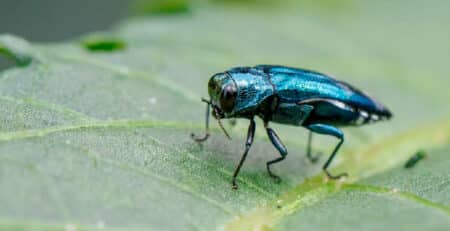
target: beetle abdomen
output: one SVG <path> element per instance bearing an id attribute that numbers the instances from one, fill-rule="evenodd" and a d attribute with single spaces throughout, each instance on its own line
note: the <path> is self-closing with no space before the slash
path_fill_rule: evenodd
<path id="1" fill-rule="evenodd" d="M 362 108 L 356 108 L 354 109 L 358 115 L 357 118 L 352 121 L 352 124 L 357 125 L 361 125 L 369 123 L 376 122 L 381 120 L 388 119 L 392 116 L 391 115 L 389 111 L 367 111 Z"/>
<path id="2" fill-rule="evenodd" d="M 320 98 L 315 98 L 298 102 L 298 104 L 303 105 L 310 105 L 314 107 L 308 118 L 305 121 L 305 125 L 317 123 L 322 123 L 338 125 L 353 125 L 357 126 L 366 124 L 389 118 L 389 117 L 381 113 L 381 114 L 375 111 L 370 112 L 362 108 L 356 107 L 340 101 L 332 99 Z"/>
<path id="3" fill-rule="evenodd" d="M 348 88 L 348 92 L 349 91 L 353 92 L 353 95 L 347 103 L 351 106 L 358 112 L 359 116 L 358 121 L 364 121 L 357 123 L 364 124 L 370 122 L 379 121 L 377 120 L 387 119 L 391 118 L 392 114 L 385 106 L 363 92 L 347 83 L 339 81 L 343 88 Z"/>

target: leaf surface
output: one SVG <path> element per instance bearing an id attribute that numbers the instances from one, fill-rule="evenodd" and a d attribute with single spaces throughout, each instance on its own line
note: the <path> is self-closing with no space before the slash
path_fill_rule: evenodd
<path id="1" fill-rule="evenodd" d="M 247 230 L 251 228 L 269 229 L 350 230 L 395 230 L 407 228 L 411 230 L 443 230 L 450 225 L 449 148 L 450 132 L 448 99 L 450 94 L 447 90 L 449 67 L 445 61 L 450 57 L 449 32 L 435 25 L 439 20 L 448 20 L 447 1 L 429 3 L 397 1 L 364 2 L 346 1 L 341 7 L 330 3 L 326 11 L 309 1 L 255 7 L 250 13 L 247 9 L 256 3 L 211 3 L 194 5 L 182 14 L 132 18 L 107 31 L 95 33 L 70 41 L 54 44 L 36 44 L 11 35 L 0 35 L 0 52 L 18 63 L 18 67 L 1 71 L 0 79 L 0 229 L 77 230 L 115 229 L 120 230 L 209 230 L 214 229 Z M 394 120 L 358 128 L 345 128 L 346 141 L 333 167 L 332 172 L 348 172 L 351 176 L 344 182 L 325 181 L 318 164 L 310 164 L 305 157 L 306 131 L 301 128 L 271 124 L 289 150 L 288 160 L 273 168 L 283 179 L 281 184 L 273 183 L 265 171 L 265 162 L 279 156 L 265 137 L 261 122 L 257 122 L 257 137 L 239 177 L 239 191 L 232 191 L 230 185 L 231 176 L 243 150 L 247 121 L 239 120 L 235 126 L 225 124 L 234 139 L 228 141 L 213 122 L 213 137 L 201 147 L 191 141 L 190 133 L 203 133 L 204 109 L 199 97 L 207 96 L 206 84 L 210 75 L 234 66 L 253 65 L 266 63 L 303 67 L 333 74 L 339 78 L 369 92 L 393 111 Z M 331 138 L 315 136 L 314 151 L 325 153 L 321 159 L 322 163 L 337 141 Z M 404 169 L 403 164 L 419 149 L 427 150 L 427 157 L 411 169 Z"/>

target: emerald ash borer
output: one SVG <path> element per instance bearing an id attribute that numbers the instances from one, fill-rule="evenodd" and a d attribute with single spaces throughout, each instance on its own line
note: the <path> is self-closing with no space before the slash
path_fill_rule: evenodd
<path id="1" fill-rule="evenodd" d="M 207 104 L 206 111 L 206 134 L 202 137 L 197 137 L 192 134 L 193 139 L 198 142 L 204 142 L 209 136 L 209 117 L 211 109 L 213 117 L 217 119 L 225 135 L 229 137 L 221 123 L 221 119 L 238 118 L 244 118 L 250 121 L 243 155 L 233 174 L 232 183 L 233 189 L 237 188 L 236 179 L 249 151 L 254 139 L 255 129 L 255 124 L 254 120 L 256 116 L 261 118 L 270 141 L 278 151 L 281 156 L 266 163 L 268 174 L 277 181 L 281 179 L 270 170 L 272 165 L 285 159 L 288 153 L 287 149 L 273 129 L 269 127 L 270 122 L 303 127 L 309 130 L 307 156 L 313 163 L 317 160 L 311 154 L 311 142 L 313 133 L 336 137 L 339 141 L 322 168 L 328 177 L 332 179 L 338 179 L 348 174 L 344 173 L 335 175 L 329 172 L 328 168 L 344 141 L 344 133 L 337 127 L 348 126 L 357 126 L 391 118 L 392 114 L 385 106 L 349 84 L 314 71 L 275 65 L 259 65 L 252 67 L 238 67 L 213 75 L 208 82 L 208 92 L 211 99 L 201 99 Z"/>

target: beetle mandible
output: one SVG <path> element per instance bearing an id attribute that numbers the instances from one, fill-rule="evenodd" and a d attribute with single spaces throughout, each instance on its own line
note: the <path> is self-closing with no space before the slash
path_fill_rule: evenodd
<path id="1" fill-rule="evenodd" d="M 329 76 L 314 71 L 277 65 L 259 65 L 252 67 L 238 67 L 213 75 L 208 83 L 209 100 L 201 99 L 207 104 L 206 111 L 206 131 L 204 137 L 196 137 L 192 134 L 192 138 L 198 142 L 204 142 L 209 136 L 209 121 L 210 109 L 212 109 L 212 114 L 218 121 L 220 126 L 227 137 L 229 136 L 220 121 L 225 118 L 245 118 L 250 120 L 244 151 L 240 161 L 233 174 L 232 183 L 233 189 L 237 188 L 236 179 L 253 142 L 255 131 L 254 116 L 260 116 L 270 140 L 281 156 L 266 163 L 267 170 L 270 176 L 279 182 L 280 178 L 271 171 L 271 165 L 284 160 L 288 154 L 287 149 L 273 129 L 269 127 L 269 122 L 298 126 L 301 126 L 309 130 L 307 150 L 307 157 L 314 163 L 317 159 L 311 156 L 311 147 L 312 133 L 316 133 L 336 137 L 339 141 L 322 168 L 328 177 L 332 179 L 338 179 L 348 174 L 344 173 L 334 175 L 329 172 L 328 168 L 344 141 L 344 133 L 337 127 L 348 126 L 356 126 L 391 118 L 392 114 L 387 108 L 366 94 L 345 82 L 337 80 Z"/>

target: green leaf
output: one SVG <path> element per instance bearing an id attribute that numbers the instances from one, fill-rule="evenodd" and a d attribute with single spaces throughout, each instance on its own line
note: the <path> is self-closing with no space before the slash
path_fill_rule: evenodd
<path id="1" fill-rule="evenodd" d="M 447 18 L 448 2 L 422 3 L 396 0 L 387 2 L 348 2 L 336 8 L 335 2 L 322 11 L 320 6 L 328 1 L 285 2 L 274 7 L 255 7 L 253 11 L 245 10 L 245 6 L 254 7 L 257 2 L 225 4 L 208 3 L 189 6 L 189 14 L 156 16 L 129 19 L 108 31 L 95 33 L 68 42 L 51 44 L 36 44 L 11 35 L 0 36 L 0 52 L 16 61 L 18 67 L 0 71 L 0 230 L 96 230 L 105 228 L 115 230 L 200 230 L 223 229 L 235 230 L 266 229 L 353 230 L 374 229 L 445 230 L 450 224 L 449 150 L 450 138 L 448 77 L 449 67 L 446 63 L 449 57 L 449 34 L 436 23 Z M 256 141 L 238 179 L 239 190 L 233 192 L 230 185 L 231 176 L 243 150 L 247 121 L 239 119 L 235 126 L 225 124 L 234 139 L 228 141 L 213 122 L 212 138 L 201 147 L 190 139 L 190 133 L 202 134 L 205 106 L 199 98 L 207 95 L 206 84 L 210 75 L 233 66 L 269 63 L 310 68 L 329 73 L 370 92 L 394 112 L 394 120 L 358 128 L 345 128 L 346 141 L 333 166 L 332 172 L 348 172 L 351 176 L 344 182 L 325 181 L 320 164 L 310 164 L 305 157 L 306 130 L 300 128 L 271 124 L 289 149 L 288 160 L 273 168 L 284 180 L 278 185 L 267 176 L 265 162 L 278 156 L 258 122 Z M 322 163 L 337 142 L 332 138 L 315 136 L 314 151 L 325 153 L 321 159 Z M 402 166 L 419 150 L 426 150 L 427 157 L 408 170 Z M 414 27 L 405 26 L 404 22 L 411 23 Z"/>
<path id="2" fill-rule="evenodd" d="M 413 169 L 406 169 L 400 166 L 386 172 L 362 181 L 356 184 L 344 185 L 340 191 L 331 197 L 319 202 L 313 206 L 304 209 L 286 217 L 276 228 L 280 230 L 318 230 L 325 229 L 348 230 L 390 230 L 397 228 L 412 230 L 447 230 L 450 225 L 450 183 L 449 179 L 450 171 L 448 167 L 450 163 L 448 156 L 450 145 L 446 148 L 436 151 L 431 158 L 420 163 Z M 323 222 L 324 217 L 328 217 L 327 222 Z"/>

